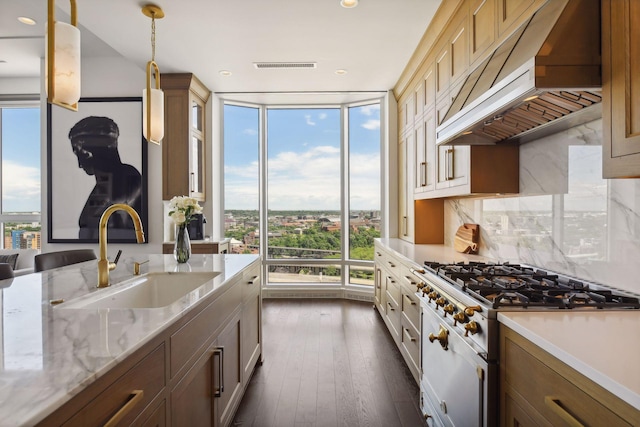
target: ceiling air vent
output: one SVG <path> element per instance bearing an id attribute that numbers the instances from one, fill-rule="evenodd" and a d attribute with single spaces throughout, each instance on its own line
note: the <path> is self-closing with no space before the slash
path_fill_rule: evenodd
<path id="1" fill-rule="evenodd" d="M 313 68 L 317 68 L 317 63 L 313 62 L 255 62 L 253 66 L 257 69 L 298 69 Z"/>

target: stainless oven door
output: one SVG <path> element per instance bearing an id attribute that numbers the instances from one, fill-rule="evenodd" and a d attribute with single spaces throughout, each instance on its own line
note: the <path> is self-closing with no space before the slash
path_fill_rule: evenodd
<path id="1" fill-rule="evenodd" d="M 422 372 L 421 388 L 423 393 L 422 398 L 428 401 L 423 406 L 424 416 L 432 416 L 435 425 L 466 427 L 471 426 L 494 426 L 497 421 L 494 406 L 487 406 L 487 399 L 496 394 L 497 368 L 494 364 L 489 364 L 478 354 L 479 350 L 472 347 L 473 343 L 467 343 L 464 337 L 454 330 L 448 318 L 442 318 L 428 305 L 422 303 Z M 436 412 L 431 415 L 428 410 Z"/>

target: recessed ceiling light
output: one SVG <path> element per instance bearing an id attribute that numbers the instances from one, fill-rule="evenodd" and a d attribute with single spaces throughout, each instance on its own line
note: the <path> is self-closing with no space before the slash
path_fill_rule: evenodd
<path id="1" fill-rule="evenodd" d="M 7 63 L 7 61 L 5 60 L 1 60 L 0 58 L 0 64 L 3 63 Z"/>
<path id="2" fill-rule="evenodd" d="M 232 74 L 232 72 L 228 70 L 220 70 L 219 73 L 221 76 L 231 76 Z"/>
<path id="3" fill-rule="evenodd" d="M 340 3 L 341 6 L 345 8 L 353 8 L 357 6 L 358 4 L 358 0 L 341 0 Z"/>
<path id="4" fill-rule="evenodd" d="M 338 75 L 342 75 L 347 74 L 347 70 L 343 69 L 338 69 L 334 72 Z"/>
<path id="5" fill-rule="evenodd" d="M 17 18 L 19 22 L 20 22 L 27 25 L 35 25 L 36 23 L 37 22 L 33 19 L 28 17 L 22 17 L 22 16 Z"/>

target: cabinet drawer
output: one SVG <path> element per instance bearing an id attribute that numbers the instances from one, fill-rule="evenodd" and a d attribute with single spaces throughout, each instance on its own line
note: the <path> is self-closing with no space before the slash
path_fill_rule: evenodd
<path id="1" fill-rule="evenodd" d="M 385 309 L 386 316 L 391 328 L 391 332 L 395 334 L 396 339 L 400 336 L 401 322 L 401 311 L 399 306 L 390 296 L 388 292 L 386 292 L 387 299 Z"/>
<path id="2" fill-rule="evenodd" d="M 508 386 L 508 393 L 515 398 L 517 403 L 524 406 L 530 405 L 539 414 L 553 425 L 565 425 L 564 417 L 571 416 L 586 426 L 631 426 L 620 417 L 584 391 L 589 388 L 579 386 L 571 382 L 559 373 L 550 368 L 511 339 L 505 339 L 503 351 L 504 381 Z"/>
<path id="3" fill-rule="evenodd" d="M 397 307 L 401 308 L 401 290 L 400 285 L 397 281 L 395 277 L 388 274 L 385 277 L 385 287 L 388 294 L 388 298 L 392 298 L 394 303 Z"/>
<path id="4" fill-rule="evenodd" d="M 419 331 L 421 322 L 420 321 L 421 317 L 420 306 L 417 296 L 412 293 L 408 293 L 404 292 L 402 299 L 402 311 L 405 316 L 409 322 L 411 322 L 412 327 Z"/>
<path id="5" fill-rule="evenodd" d="M 146 356 L 65 423 L 64 426 L 102 426 L 119 414 L 121 418 L 118 425 L 129 425 L 149 404 L 165 385 L 165 347 L 164 342 Z"/>
<path id="6" fill-rule="evenodd" d="M 241 303 L 242 288 L 235 282 L 227 285 L 229 289 L 211 303 L 191 320 L 170 336 L 170 374 L 172 379 L 180 370 L 189 359 L 197 360 L 202 352 L 209 339 L 219 326 L 222 326 L 224 321 Z"/>
<path id="7" fill-rule="evenodd" d="M 242 285 L 242 301 L 243 303 L 253 298 L 255 294 L 260 292 L 261 281 L 260 268 L 259 263 L 258 263 L 248 268 L 243 272 Z"/>
<path id="8" fill-rule="evenodd" d="M 409 321 L 404 317 L 402 317 L 401 322 L 402 331 L 401 332 L 401 337 L 402 346 L 411 360 L 407 361 L 414 365 L 409 367 L 414 371 L 420 372 L 420 337 L 419 333 Z"/>

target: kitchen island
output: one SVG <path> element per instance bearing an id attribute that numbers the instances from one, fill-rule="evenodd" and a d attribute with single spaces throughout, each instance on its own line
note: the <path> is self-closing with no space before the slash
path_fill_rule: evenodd
<path id="1" fill-rule="evenodd" d="M 59 420 L 66 421 L 58 409 L 65 405 L 75 411 L 91 405 L 90 399 L 78 399 L 89 393 L 100 403 L 101 396 L 99 384 L 129 361 L 139 369 L 143 377 L 158 364 L 158 393 L 146 391 L 145 404 L 171 407 L 171 397 L 178 395 L 174 386 L 184 377 L 193 376 L 191 367 L 216 345 L 218 332 L 223 323 L 235 328 L 225 336 L 258 341 L 254 348 L 237 344 L 227 350 L 231 357 L 237 356 L 240 376 L 237 387 L 227 386 L 234 394 L 224 401 L 227 406 L 219 408 L 216 425 L 230 418 L 242 394 L 260 354 L 260 302 L 259 257 L 254 255 L 193 255 L 187 264 L 177 264 L 172 255 L 141 255 L 122 260 L 110 274 L 112 286 L 97 290 L 97 261 L 91 261 L 0 282 L 3 287 L 0 301 L 2 305 L 2 370 L 0 374 L 0 426 L 35 425 L 56 411 Z M 72 308 L 74 301 L 126 286 L 133 277 L 135 262 L 141 263 L 141 273 L 176 272 L 176 280 L 186 277 L 179 274 L 215 272 L 216 276 L 171 304 L 156 308 Z M 252 315 L 246 327 L 239 327 L 248 313 Z M 216 301 L 225 299 L 223 306 L 215 306 Z M 163 416 L 173 411 L 155 411 Z M 211 371 L 216 361 L 212 354 Z M 153 366 L 144 364 L 150 360 L 155 361 Z M 126 371 L 113 378 L 125 377 Z"/>

